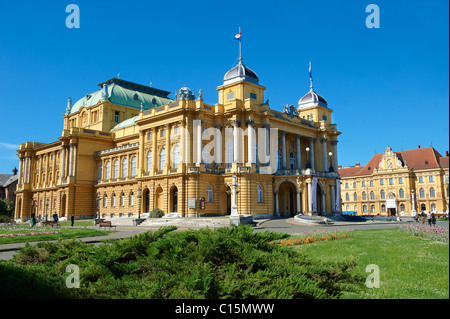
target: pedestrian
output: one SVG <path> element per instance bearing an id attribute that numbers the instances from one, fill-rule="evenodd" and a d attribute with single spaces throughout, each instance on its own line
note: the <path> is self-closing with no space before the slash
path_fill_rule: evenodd
<path id="1" fill-rule="evenodd" d="M 425 214 L 423 210 L 420 215 L 421 215 L 422 224 L 426 223 L 425 222 Z"/>
<path id="2" fill-rule="evenodd" d="M 436 216 L 433 212 L 431 215 L 431 222 L 433 225 L 433 227 L 435 227 L 436 221 Z"/>
<path id="3" fill-rule="evenodd" d="M 56 212 L 53 214 L 53 218 L 55 222 L 55 226 L 59 225 L 58 224 L 58 216 Z"/>
<path id="4" fill-rule="evenodd" d="M 71 227 L 75 226 L 74 225 L 74 214 L 72 214 L 71 219 Z"/>
<path id="5" fill-rule="evenodd" d="M 429 226 L 431 227 L 432 222 L 431 219 L 431 213 L 429 214 L 427 214 L 428 222 Z"/>
<path id="6" fill-rule="evenodd" d="M 36 221 L 35 214 L 32 214 L 31 222 L 30 222 L 32 227 L 34 227 L 36 225 Z"/>

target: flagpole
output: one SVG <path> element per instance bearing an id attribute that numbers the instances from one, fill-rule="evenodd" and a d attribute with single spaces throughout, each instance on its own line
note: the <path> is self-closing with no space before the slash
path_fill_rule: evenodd
<path id="1" fill-rule="evenodd" d="M 242 59 L 241 46 L 241 37 L 239 37 L 239 60 L 241 63 Z M 239 34 L 241 34 L 241 27 L 239 27 Z"/>

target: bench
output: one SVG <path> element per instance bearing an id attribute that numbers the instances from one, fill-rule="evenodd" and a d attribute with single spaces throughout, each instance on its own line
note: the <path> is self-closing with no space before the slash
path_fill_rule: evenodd
<path id="1" fill-rule="evenodd" d="M 99 228 L 104 227 L 114 228 L 113 227 L 115 228 L 115 231 L 117 226 L 113 225 L 112 225 L 111 221 L 100 221 L 99 226 Z"/>
<path id="2" fill-rule="evenodd" d="M 51 227 L 55 226 L 60 227 L 60 226 L 58 223 L 57 225 L 55 221 L 51 221 L 49 220 L 45 222 L 44 220 L 43 225 L 46 226 L 53 226 Z"/>

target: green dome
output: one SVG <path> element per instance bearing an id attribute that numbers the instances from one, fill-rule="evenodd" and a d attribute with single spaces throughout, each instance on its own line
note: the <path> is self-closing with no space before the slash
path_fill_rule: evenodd
<path id="1" fill-rule="evenodd" d="M 127 107 L 131 107 L 140 110 L 141 108 L 141 104 L 142 102 L 145 110 L 171 103 L 174 101 L 166 96 L 171 93 L 165 91 L 114 78 L 100 84 L 101 87 L 105 87 L 108 96 L 104 96 L 103 92 L 103 88 L 90 94 L 88 94 L 75 103 L 70 110 L 69 115 L 79 111 L 82 106 L 87 108 L 94 105 L 103 100 L 109 100 L 111 103 Z"/>

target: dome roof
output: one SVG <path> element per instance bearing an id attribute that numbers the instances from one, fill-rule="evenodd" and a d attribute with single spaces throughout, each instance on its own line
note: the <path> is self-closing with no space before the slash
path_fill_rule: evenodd
<path id="1" fill-rule="evenodd" d="M 240 61 L 237 65 L 227 72 L 224 77 L 224 85 L 230 84 L 236 82 L 243 80 L 245 80 L 252 83 L 258 84 L 259 80 L 257 74 L 253 71 L 247 67 Z"/>
<path id="2" fill-rule="evenodd" d="M 181 88 L 176 92 L 175 97 L 177 101 L 182 100 L 195 100 L 195 96 L 192 91 L 193 90 L 189 89 L 185 84 L 184 87 Z"/>
<path id="3" fill-rule="evenodd" d="M 298 102 L 298 109 L 309 108 L 307 107 L 316 106 L 321 106 L 327 108 L 327 103 L 325 99 L 314 91 L 312 87 L 309 92 L 301 98 Z"/>

